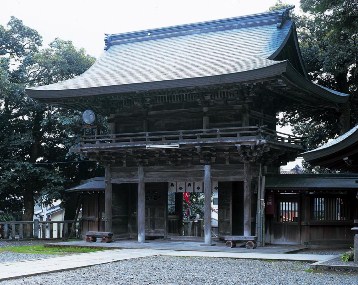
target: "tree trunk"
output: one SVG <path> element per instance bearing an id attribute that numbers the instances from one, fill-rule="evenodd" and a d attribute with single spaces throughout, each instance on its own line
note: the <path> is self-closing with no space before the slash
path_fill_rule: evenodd
<path id="1" fill-rule="evenodd" d="M 41 110 L 36 112 L 34 116 L 32 131 L 33 142 L 31 146 L 30 153 L 30 162 L 35 163 L 37 159 L 40 155 L 41 144 L 42 138 L 43 133 L 41 129 L 41 123 L 43 119 L 44 112 L 45 111 Z M 26 188 L 23 195 L 24 199 L 24 212 L 21 220 L 28 221 L 33 221 L 35 201 L 34 193 L 34 189 L 30 188 Z M 32 227 L 25 227 L 24 234 L 29 237 L 32 236 Z"/>
<path id="2" fill-rule="evenodd" d="M 25 221 L 31 221 L 33 220 L 34 212 L 34 194 L 32 190 L 28 189 L 26 189 L 24 193 L 24 212 L 22 216 L 22 220 Z M 24 227 L 24 237 L 26 237 L 31 238 L 33 235 L 33 226 L 30 224 L 25 224 Z"/>

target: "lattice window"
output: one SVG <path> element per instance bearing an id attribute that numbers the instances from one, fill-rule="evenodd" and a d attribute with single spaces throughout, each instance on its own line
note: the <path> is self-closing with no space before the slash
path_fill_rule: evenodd
<path id="1" fill-rule="evenodd" d="M 280 201 L 279 204 L 279 222 L 297 222 L 298 220 L 298 202 L 294 201 Z"/>
<path id="2" fill-rule="evenodd" d="M 349 220 L 349 208 L 347 199 L 339 197 L 314 197 L 313 200 L 312 215 L 312 219 L 318 221 L 330 221 Z"/>

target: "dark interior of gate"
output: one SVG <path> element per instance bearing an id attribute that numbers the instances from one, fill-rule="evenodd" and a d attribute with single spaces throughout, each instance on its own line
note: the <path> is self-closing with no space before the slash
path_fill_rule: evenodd
<path id="1" fill-rule="evenodd" d="M 183 192 L 178 189 L 179 192 L 173 192 L 170 188 L 170 183 L 163 182 L 161 183 L 146 183 L 145 190 L 145 211 L 146 239 L 162 238 L 199 237 L 203 237 L 203 194 L 200 189 L 199 192 Z M 243 181 L 235 181 L 233 182 L 219 182 L 213 191 L 213 197 L 216 190 L 217 192 L 217 223 L 212 225 L 213 234 L 218 238 L 222 236 L 233 235 L 244 235 L 244 186 Z M 137 185 L 134 183 L 123 183 L 121 184 L 113 184 L 112 201 L 112 228 L 116 238 L 136 238 L 137 234 Z M 82 218 L 83 228 L 84 231 L 91 230 L 104 231 L 104 192 L 84 193 Z M 215 211 L 213 202 L 214 198 L 212 198 L 212 219 L 214 219 Z M 189 199 L 194 195 L 197 199 Z M 200 202 L 195 205 L 195 200 Z M 189 208 L 187 202 L 191 203 Z M 188 198 L 188 202 L 184 201 Z"/>

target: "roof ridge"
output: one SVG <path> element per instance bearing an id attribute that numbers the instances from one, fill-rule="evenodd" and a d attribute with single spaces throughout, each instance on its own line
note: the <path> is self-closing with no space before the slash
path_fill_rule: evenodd
<path id="1" fill-rule="evenodd" d="M 105 51 L 113 45 L 150 40 L 173 37 L 191 34 L 205 33 L 207 32 L 241 28 L 259 26 L 273 24 L 277 24 L 277 28 L 281 28 L 285 22 L 285 21 L 289 19 L 289 11 L 295 7 L 293 6 L 284 9 L 249 15 L 201 22 L 152 29 L 116 34 L 106 34 L 105 39 Z"/>

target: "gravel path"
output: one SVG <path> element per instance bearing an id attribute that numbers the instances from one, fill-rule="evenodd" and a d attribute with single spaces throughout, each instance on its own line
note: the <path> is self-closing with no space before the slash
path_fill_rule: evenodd
<path id="1" fill-rule="evenodd" d="M 164 284 L 168 285 L 181 284 L 214 284 L 218 285 L 235 284 L 268 284 L 272 285 L 281 284 L 298 284 L 351 285 L 358 285 L 358 274 L 354 273 L 332 272 L 312 272 L 308 263 L 304 262 L 245 260 L 224 258 L 182 257 L 158 256 L 160 257 L 149 257 L 110 263 L 55 273 L 45 274 L 12 280 L 0 281 L 0 285 L 61 284 L 69 284 L 73 285 L 82 284 L 144 284 Z M 34 259 L 50 258 L 54 255 L 21 254 L 5 252 L 0 254 L 0 263 Z M 16 245 L 24 245 L 41 243 L 41 241 L 5 242 L 0 242 L 0 247 Z M 323 251 L 318 254 L 337 254 L 339 251 Z M 313 250 L 304 253 L 319 253 Z"/>
<path id="2" fill-rule="evenodd" d="M 358 274 L 327 272 L 312 273 L 308 263 L 300 262 L 272 261 L 245 260 L 214 258 L 190 257 L 192 258 L 160 256 L 158 257 L 150 257 L 116 262 L 84 268 L 11 280 L 0 282 L 0 284 L 12 285 L 27 284 L 25 285 L 38 284 L 70 284 L 72 285 L 83 284 L 164 284 L 168 285 L 172 284 L 218 284 L 222 285 L 229 284 L 301 284 L 348 285 L 354 285 L 358 283 Z"/>

